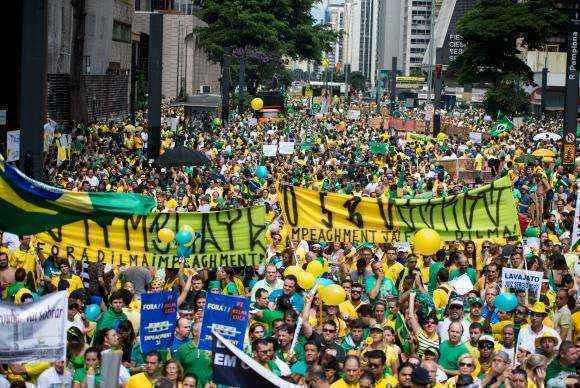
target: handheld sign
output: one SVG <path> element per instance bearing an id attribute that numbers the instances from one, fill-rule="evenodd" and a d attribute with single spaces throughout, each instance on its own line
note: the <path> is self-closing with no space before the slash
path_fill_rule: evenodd
<path id="1" fill-rule="evenodd" d="M 141 295 L 140 341 L 143 355 L 152 350 L 169 348 L 172 346 L 174 334 L 177 311 L 177 294 L 174 292 L 160 292 L 156 293 L 146 293 Z"/>
<path id="2" fill-rule="evenodd" d="M 536 295 L 536 299 L 540 297 L 541 284 L 543 276 L 542 272 L 510 268 L 502 268 L 502 288 L 507 289 L 526 290 Z"/>
<path id="3" fill-rule="evenodd" d="M 250 304 L 250 300 L 247 298 L 208 293 L 204 310 L 198 348 L 205 350 L 212 350 L 212 330 L 217 332 L 230 341 L 239 349 L 243 349 L 245 332 L 248 324 Z"/>

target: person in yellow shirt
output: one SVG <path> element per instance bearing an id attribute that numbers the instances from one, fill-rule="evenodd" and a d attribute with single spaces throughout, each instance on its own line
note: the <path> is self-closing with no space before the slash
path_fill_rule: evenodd
<path id="1" fill-rule="evenodd" d="M 399 276 L 400 272 L 406 268 L 402 264 L 396 261 L 397 254 L 395 248 L 390 244 L 386 246 L 385 254 L 385 258 L 383 262 L 383 271 L 386 277 L 387 277 L 394 283 L 396 282 Z"/>
<path id="2" fill-rule="evenodd" d="M 159 376 L 160 366 L 161 366 L 160 359 L 161 359 L 160 354 L 156 351 L 150 351 L 145 357 L 144 372 L 136 374 L 130 377 L 127 382 L 124 388 L 153 388 Z"/>
<path id="3" fill-rule="evenodd" d="M 22 236 L 20 239 L 20 247 L 11 252 L 9 256 L 9 265 L 13 268 L 23 268 L 27 273 L 27 283 L 31 283 L 30 286 L 34 285 L 37 275 L 37 255 L 31 242 L 31 236 Z"/>
<path id="4" fill-rule="evenodd" d="M 338 380 L 331 385 L 331 388 L 359 388 L 359 381 L 361 373 L 360 362 L 359 357 L 354 355 L 350 355 L 346 357 L 343 368 L 343 375 L 344 377 Z"/>
<path id="5" fill-rule="evenodd" d="M 59 263 L 59 267 L 61 271 L 60 275 L 55 275 L 50 279 L 50 283 L 58 289 L 62 287 L 64 282 L 66 282 L 69 284 L 65 288 L 61 288 L 67 290 L 69 294 L 73 291 L 79 289 L 83 289 L 84 285 L 80 277 L 71 273 L 70 265 L 68 260 L 64 259 Z"/>

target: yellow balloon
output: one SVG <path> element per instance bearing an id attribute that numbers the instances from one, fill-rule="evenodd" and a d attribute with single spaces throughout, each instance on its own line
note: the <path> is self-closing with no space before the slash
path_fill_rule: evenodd
<path id="1" fill-rule="evenodd" d="M 291 265 L 286 268 L 283 273 L 284 276 L 293 275 L 297 277 L 299 273 L 303 272 L 302 268 L 296 265 Z"/>
<path id="2" fill-rule="evenodd" d="M 175 209 L 177 206 L 177 201 L 175 199 L 171 199 L 167 201 L 166 205 L 168 209 Z"/>
<path id="3" fill-rule="evenodd" d="M 309 262 L 306 268 L 306 271 L 317 277 L 324 273 L 324 268 L 320 261 L 316 259 L 310 262 Z"/>
<path id="4" fill-rule="evenodd" d="M 441 142 L 445 140 L 446 140 L 447 137 L 445 133 L 441 132 L 437 134 L 437 140 Z"/>
<path id="5" fill-rule="evenodd" d="M 255 97 L 251 102 L 251 106 L 253 110 L 259 110 L 263 108 L 263 101 L 261 98 Z"/>
<path id="6" fill-rule="evenodd" d="M 303 271 L 298 274 L 297 278 L 298 280 L 298 284 L 301 288 L 305 290 L 309 290 L 314 286 L 315 282 L 315 278 L 312 274 L 308 272 Z"/>
<path id="7" fill-rule="evenodd" d="M 415 233 L 413 240 L 414 248 L 415 252 L 424 255 L 433 255 L 440 249 L 442 240 L 438 233 L 434 230 L 429 228 L 423 228 Z"/>
<path id="8" fill-rule="evenodd" d="M 336 284 L 330 284 L 332 285 L 325 286 L 321 292 L 321 298 L 324 304 L 331 306 L 337 306 L 341 303 L 345 301 L 346 297 L 345 291 L 340 285 Z"/>
<path id="9" fill-rule="evenodd" d="M 167 228 L 163 228 L 158 231 L 158 239 L 164 243 L 170 243 L 174 238 L 175 233 L 171 229 Z"/>

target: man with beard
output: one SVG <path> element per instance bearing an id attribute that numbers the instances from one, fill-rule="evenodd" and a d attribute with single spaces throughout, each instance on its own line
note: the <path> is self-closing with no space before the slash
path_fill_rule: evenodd
<path id="1" fill-rule="evenodd" d="M 364 329 L 365 325 L 360 319 L 356 319 L 350 322 L 349 327 L 350 328 L 349 332 L 341 344 L 341 346 L 348 354 L 352 354 L 359 355 L 360 350 L 363 344 L 364 336 Z"/>
<path id="2" fill-rule="evenodd" d="M 360 359 L 356 356 L 348 356 L 345 360 L 343 370 L 343 375 L 344 377 L 338 380 L 331 385 L 331 388 L 354 388 L 358 387 L 358 384 L 361 373 L 360 368 Z"/>
<path id="3" fill-rule="evenodd" d="M 367 304 L 362 301 L 363 291 L 364 291 L 363 286 L 359 283 L 354 283 L 351 288 L 351 292 L 346 301 L 340 304 L 339 309 L 342 316 L 346 316 L 350 319 L 354 319 L 358 318 L 358 310 L 361 306 Z"/>
<path id="4" fill-rule="evenodd" d="M 451 323 L 457 323 L 461 324 L 463 328 L 462 333 L 461 342 L 465 342 L 469 341 L 469 324 L 463 317 L 463 301 L 457 298 L 450 301 L 448 308 L 448 316 L 442 321 L 438 323 L 437 332 L 441 340 L 444 341 L 448 339 L 448 331 Z"/>

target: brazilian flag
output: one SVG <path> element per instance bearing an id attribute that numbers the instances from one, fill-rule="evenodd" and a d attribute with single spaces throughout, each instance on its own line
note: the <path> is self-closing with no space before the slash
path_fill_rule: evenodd
<path id="1" fill-rule="evenodd" d="M 102 225 L 110 224 L 114 218 L 126 218 L 132 215 L 146 215 L 157 206 L 154 198 L 136 194 L 110 193 L 75 192 L 49 186 L 28 177 L 12 165 L 6 163 L 0 155 L 0 230 L 20 235 L 36 234 L 57 227 L 85 219 L 90 219 Z"/>

